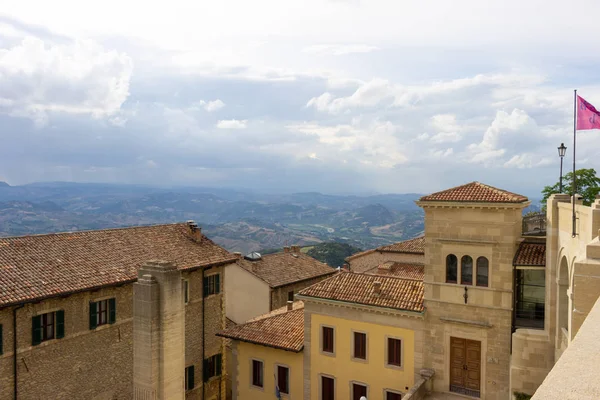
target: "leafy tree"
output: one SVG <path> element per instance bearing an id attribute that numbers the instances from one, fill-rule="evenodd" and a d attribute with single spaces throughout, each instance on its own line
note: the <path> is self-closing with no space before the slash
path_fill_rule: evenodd
<path id="1" fill-rule="evenodd" d="M 307 253 L 310 256 L 320 261 L 325 263 L 334 268 L 336 268 L 343 265 L 345 258 L 360 251 L 360 249 L 344 243 L 329 242 L 331 243 L 320 243 L 312 247 Z"/>
<path id="2" fill-rule="evenodd" d="M 579 169 L 575 171 L 576 183 L 576 192 L 583 197 L 583 203 L 589 206 L 594 202 L 596 195 L 600 193 L 600 179 L 594 169 Z M 542 200 L 543 207 L 545 210 L 547 199 L 553 194 L 559 193 L 559 181 L 557 183 L 551 186 L 545 186 L 542 192 L 544 196 Z M 570 172 L 563 176 L 563 193 L 573 195 L 572 187 L 573 177 L 573 173 Z"/>

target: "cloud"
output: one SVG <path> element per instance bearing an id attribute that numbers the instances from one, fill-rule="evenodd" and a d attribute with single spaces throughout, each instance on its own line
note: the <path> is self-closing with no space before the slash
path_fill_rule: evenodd
<path id="1" fill-rule="evenodd" d="M 214 100 L 206 102 L 208 101 L 200 100 L 199 105 L 203 107 L 207 112 L 212 112 L 217 111 L 221 109 L 225 106 L 225 103 L 219 99 Z"/>
<path id="2" fill-rule="evenodd" d="M 216 127 L 220 129 L 246 129 L 247 127 L 247 120 L 240 120 L 232 119 L 230 120 L 219 120 L 217 123 Z"/>
<path id="3" fill-rule="evenodd" d="M 305 47 L 302 51 L 305 53 L 309 53 L 321 55 L 331 55 L 338 56 L 351 54 L 358 53 L 368 53 L 379 50 L 379 48 L 375 46 L 371 46 L 362 44 L 348 44 L 344 45 L 326 44 L 316 45 Z"/>
<path id="4" fill-rule="evenodd" d="M 430 142 L 436 144 L 453 142 L 457 142 L 461 140 L 462 136 L 459 134 L 455 132 L 441 132 L 439 133 L 434 135 L 430 138 Z"/>
<path id="5" fill-rule="evenodd" d="M 40 126 L 46 124 L 48 113 L 84 114 L 99 118 L 118 114 L 123 104 L 129 95 L 129 88 L 133 67 L 133 60 L 125 54 L 104 49 L 99 45 L 91 41 L 78 40 L 67 44 L 56 44 L 31 36 L 27 36 L 14 46 L 0 50 L 0 112 L 11 115 L 30 118 Z"/>
<path id="6" fill-rule="evenodd" d="M 320 111 L 334 114 L 354 109 L 379 106 L 387 100 L 392 100 L 394 96 L 394 88 L 387 80 L 381 79 L 374 79 L 370 81 L 363 83 L 351 96 L 336 98 L 330 93 L 326 92 L 319 96 L 311 98 L 306 105 L 308 107 L 313 107 Z"/>

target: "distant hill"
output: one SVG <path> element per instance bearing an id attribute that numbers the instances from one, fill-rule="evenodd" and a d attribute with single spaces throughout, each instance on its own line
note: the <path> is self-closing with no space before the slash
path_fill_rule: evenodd
<path id="1" fill-rule="evenodd" d="M 0 187 L 9 187 L 11 186 L 7 183 L 3 181 L 0 181 Z"/>
<path id="2" fill-rule="evenodd" d="M 321 243 L 311 247 L 306 253 L 312 257 L 333 267 L 336 268 L 343 265 L 346 258 L 362 250 L 358 248 L 345 243 L 329 242 L 331 243 Z"/>

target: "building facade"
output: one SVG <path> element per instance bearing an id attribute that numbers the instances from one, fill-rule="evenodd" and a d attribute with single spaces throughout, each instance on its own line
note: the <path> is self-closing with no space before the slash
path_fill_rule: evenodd
<path id="1" fill-rule="evenodd" d="M 349 265 L 349 271 L 361 273 L 369 271 L 381 265 L 392 263 L 416 265 L 423 265 L 424 261 L 424 252 L 425 238 L 422 236 L 416 238 L 364 251 L 353 255 L 344 259 Z"/>

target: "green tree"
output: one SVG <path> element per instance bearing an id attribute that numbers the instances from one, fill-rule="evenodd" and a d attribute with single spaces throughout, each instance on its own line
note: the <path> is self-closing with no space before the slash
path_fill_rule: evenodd
<path id="1" fill-rule="evenodd" d="M 589 206 L 594 202 L 596 195 L 600 193 L 600 179 L 594 169 L 579 169 L 575 171 L 576 183 L 577 188 L 576 192 L 583 197 L 583 203 Z M 542 191 L 543 197 L 542 201 L 543 207 L 545 210 L 547 199 L 553 194 L 559 193 L 559 181 L 557 183 L 551 186 L 545 186 Z M 573 178 L 573 173 L 570 172 L 563 176 L 563 193 L 571 195 L 573 194 L 572 188 Z"/>

